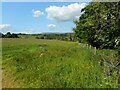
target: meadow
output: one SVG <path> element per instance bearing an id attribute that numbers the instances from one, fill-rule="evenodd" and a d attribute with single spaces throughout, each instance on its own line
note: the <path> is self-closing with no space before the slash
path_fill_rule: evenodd
<path id="1" fill-rule="evenodd" d="M 2 74 L 3 78 L 2 84 L 3 88 L 117 88 L 117 86 L 116 81 L 114 76 L 106 76 L 105 72 L 104 71 L 104 66 L 99 63 L 101 59 L 100 55 L 95 54 L 88 49 L 84 48 L 81 46 L 76 42 L 61 41 L 55 40 L 45 40 L 30 38 L 23 39 L 21 38 L 11 38 L 13 39 L 8 38 L 4 38 L 3 40 L 2 38 L 2 68 L 3 72 Z M 100 49 L 98 52 L 101 53 Z"/>

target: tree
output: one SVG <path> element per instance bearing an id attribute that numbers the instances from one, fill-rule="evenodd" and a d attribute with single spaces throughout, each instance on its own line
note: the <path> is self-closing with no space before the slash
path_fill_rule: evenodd
<path id="1" fill-rule="evenodd" d="M 12 36 L 12 38 L 19 38 L 18 35 L 13 33 Z"/>
<path id="2" fill-rule="evenodd" d="M 5 35 L 6 38 L 12 38 L 12 36 L 10 32 L 7 32 Z"/>
<path id="3" fill-rule="evenodd" d="M 0 33 L 0 38 L 4 38 L 5 35 L 2 33 Z"/>
<path id="4" fill-rule="evenodd" d="M 80 17 L 78 21 L 75 21 L 76 27 L 72 29 L 75 33 L 76 38 L 77 36 L 78 41 L 83 43 L 87 42 L 89 44 L 98 48 L 114 48 L 116 44 L 115 41 L 117 39 L 120 37 L 119 34 L 120 36 L 120 28 L 118 28 L 118 24 L 120 24 L 120 18 L 119 14 L 120 2 L 92 2 L 84 8 L 83 7 L 82 12 L 84 12 Z"/>
<path id="5" fill-rule="evenodd" d="M 1 33 L 0 36 L 3 38 L 19 38 L 18 35 L 19 34 L 16 34 L 12 33 L 12 34 L 9 32 L 8 31 L 5 35 Z"/>

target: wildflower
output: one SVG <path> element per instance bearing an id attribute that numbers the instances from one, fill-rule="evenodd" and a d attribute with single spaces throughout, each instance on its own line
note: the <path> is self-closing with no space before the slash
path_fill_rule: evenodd
<path id="1" fill-rule="evenodd" d="M 40 57 L 43 55 L 41 52 Z"/>
<path id="2" fill-rule="evenodd" d="M 110 84 L 106 82 L 106 85 Z"/>
<path id="3" fill-rule="evenodd" d="M 104 78 L 105 81 L 107 78 Z"/>
<path id="4" fill-rule="evenodd" d="M 100 86 L 102 87 L 101 83 Z"/>

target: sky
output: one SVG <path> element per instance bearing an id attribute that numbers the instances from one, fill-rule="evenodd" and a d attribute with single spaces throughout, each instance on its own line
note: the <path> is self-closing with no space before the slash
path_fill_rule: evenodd
<path id="1" fill-rule="evenodd" d="M 0 25 L 0 32 L 5 33 L 9 31 L 9 32 L 14 33 L 25 33 L 29 34 L 34 33 L 34 34 L 39 33 L 46 33 L 51 32 L 60 33 L 73 32 L 72 29 L 75 25 L 73 22 L 74 20 L 78 20 L 79 16 L 84 12 L 81 12 L 81 9 L 85 7 L 88 3 L 84 2 L 79 2 L 81 3 L 75 2 L 2 2 L 2 22 Z"/>

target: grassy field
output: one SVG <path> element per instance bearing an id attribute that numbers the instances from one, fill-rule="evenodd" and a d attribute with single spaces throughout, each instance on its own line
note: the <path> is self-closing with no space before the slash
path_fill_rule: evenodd
<path id="1" fill-rule="evenodd" d="M 115 78 L 113 77 L 107 77 L 104 73 L 103 66 L 100 66 L 99 61 L 102 58 L 95 55 L 89 50 L 79 46 L 79 44 L 75 42 L 69 42 L 53 40 L 23 39 L 20 38 L 16 39 L 9 39 L 5 38 L 7 39 L 2 39 L 2 60 L 3 80 L 2 84 L 3 88 L 55 88 L 53 87 L 62 88 L 111 88 L 109 87 L 115 88 L 117 87 L 115 82 Z"/>

